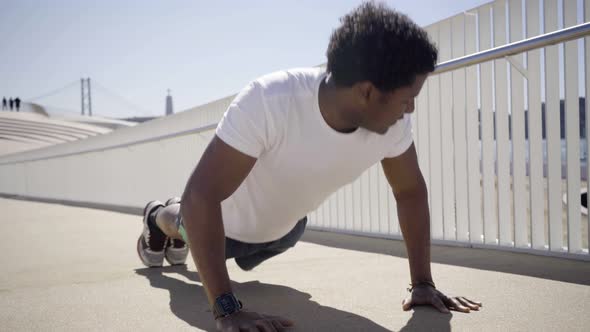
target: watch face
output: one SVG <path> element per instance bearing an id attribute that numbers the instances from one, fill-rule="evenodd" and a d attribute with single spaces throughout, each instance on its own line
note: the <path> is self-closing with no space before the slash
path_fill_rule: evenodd
<path id="1" fill-rule="evenodd" d="M 216 299 L 215 308 L 216 314 L 223 316 L 228 315 L 240 310 L 240 304 L 233 294 L 225 294 Z"/>
<path id="2" fill-rule="evenodd" d="M 220 304 L 224 312 L 229 312 L 233 311 L 236 307 L 235 303 L 232 298 L 231 296 L 226 296 L 220 299 Z"/>

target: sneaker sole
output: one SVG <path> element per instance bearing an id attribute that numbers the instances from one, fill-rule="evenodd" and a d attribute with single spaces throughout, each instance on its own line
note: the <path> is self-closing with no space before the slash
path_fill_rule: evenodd
<path id="1" fill-rule="evenodd" d="M 138 256 L 143 264 L 147 267 L 151 268 L 156 267 L 162 267 L 163 265 L 163 258 L 162 261 L 159 263 L 152 263 L 146 260 L 141 251 L 141 241 L 143 236 L 143 232 L 139 237 L 137 241 L 136 248 Z"/>
<path id="2" fill-rule="evenodd" d="M 171 249 L 170 247 L 166 249 L 165 254 L 165 258 L 167 262 L 171 265 L 184 265 L 186 264 L 186 260 L 188 256 L 188 248 L 184 249 L 185 248 L 175 248 Z"/>
<path id="3" fill-rule="evenodd" d="M 163 251 L 161 259 L 157 257 L 158 262 L 154 263 L 150 262 L 147 258 L 142 255 L 141 240 L 144 235 L 147 231 L 148 227 L 147 222 L 148 214 L 155 208 L 159 206 L 164 206 L 160 201 L 155 200 L 147 203 L 143 210 L 143 214 L 142 231 L 137 241 L 136 248 L 139 257 L 143 264 L 147 267 L 162 267 L 164 258 Z"/>

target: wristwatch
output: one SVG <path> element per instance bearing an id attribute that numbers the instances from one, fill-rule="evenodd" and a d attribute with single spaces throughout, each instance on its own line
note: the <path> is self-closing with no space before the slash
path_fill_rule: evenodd
<path id="1" fill-rule="evenodd" d="M 232 314 L 241 310 L 243 306 L 241 302 L 237 299 L 233 293 L 225 293 L 216 298 L 213 307 L 213 312 L 215 316 L 215 319 L 228 316 Z"/>

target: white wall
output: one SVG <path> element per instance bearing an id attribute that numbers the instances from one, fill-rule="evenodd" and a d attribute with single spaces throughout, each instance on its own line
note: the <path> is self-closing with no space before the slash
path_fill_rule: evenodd
<path id="1" fill-rule="evenodd" d="M 145 123 L 134 127 L 120 129 L 111 133 L 82 140 L 0 158 L 0 193 L 30 197 L 135 207 L 141 207 L 150 199 L 164 199 L 181 194 L 187 179 L 214 134 L 214 129 L 209 129 L 201 132 L 136 144 L 134 142 L 217 124 L 234 95 L 178 114 Z"/>

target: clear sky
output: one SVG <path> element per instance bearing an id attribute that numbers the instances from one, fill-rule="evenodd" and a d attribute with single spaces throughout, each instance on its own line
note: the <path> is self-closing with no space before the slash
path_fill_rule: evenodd
<path id="1" fill-rule="evenodd" d="M 91 77 L 93 112 L 99 115 L 117 117 L 164 114 L 165 98 L 169 87 L 172 91 L 175 111 L 181 111 L 237 92 L 249 81 L 262 74 L 281 69 L 317 65 L 325 62 L 325 52 L 331 32 L 339 23 L 338 19 L 363 1 L 359 0 L 213 0 L 209 1 L 167 0 L 86 1 L 74 0 L 3 0 L 0 10 L 0 96 L 17 97 L 26 100 L 59 90 L 56 94 L 35 100 L 39 103 L 55 107 L 49 110 L 80 113 L 80 78 Z M 424 26 L 489 2 L 485 0 L 389 0 L 388 4 L 413 18 L 419 25 Z"/>

